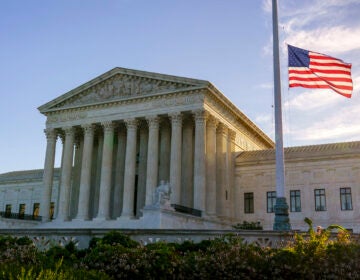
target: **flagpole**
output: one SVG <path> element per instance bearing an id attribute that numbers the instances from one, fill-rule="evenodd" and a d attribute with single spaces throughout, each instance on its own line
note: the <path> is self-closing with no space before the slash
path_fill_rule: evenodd
<path id="1" fill-rule="evenodd" d="M 282 120 L 281 87 L 280 67 L 279 50 L 278 25 L 277 4 L 277 0 L 272 0 L 273 37 L 273 55 L 274 89 L 275 122 L 276 165 L 276 203 L 274 207 L 275 217 L 273 228 L 273 230 L 289 230 L 291 229 L 287 204 L 285 194 L 285 178 L 283 138 Z"/>

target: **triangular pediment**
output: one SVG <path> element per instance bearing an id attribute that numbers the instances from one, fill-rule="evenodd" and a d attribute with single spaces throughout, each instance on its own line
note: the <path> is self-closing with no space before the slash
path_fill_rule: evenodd
<path id="1" fill-rule="evenodd" d="M 128 99 L 175 92 L 186 90 L 190 90 L 207 86 L 209 82 L 203 80 L 199 80 L 167 75 L 122 68 L 115 68 L 100 76 L 49 102 L 39 107 L 40 112 L 45 113 L 51 111 L 55 111 L 63 109 L 80 107 Z"/>

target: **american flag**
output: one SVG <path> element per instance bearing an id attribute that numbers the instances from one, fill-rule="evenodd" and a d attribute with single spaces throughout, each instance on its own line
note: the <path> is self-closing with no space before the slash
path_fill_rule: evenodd
<path id="1" fill-rule="evenodd" d="M 289 87 L 320 88 L 328 88 L 348 98 L 351 98 L 353 87 L 351 75 L 351 64 L 343 62 L 342 60 L 338 59 L 322 54 L 306 50 L 289 45 L 288 44 Z"/>

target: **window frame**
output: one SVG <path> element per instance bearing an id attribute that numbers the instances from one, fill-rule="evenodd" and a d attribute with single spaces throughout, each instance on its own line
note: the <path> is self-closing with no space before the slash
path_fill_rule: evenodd
<path id="1" fill-rule="evenodd" d="M 290 190 L 290 212 L 301 212 L 301 191 L 299 190 Z"/>
<path id="2" fill-rule="evenodd" d="M 12 204 L 6 204 L 5 207 L 5 217 L 8 218 L 12 215 Z"/>
<path id="3" fill-rule="evenodd" d="M 250 214 L 254 213 L 254 193 L 252 192 L 248 192 L 244 193 L 244 213 L 246 214 Z"/>
<path id="4" fill-rule="evenodd" d="M 26 208 L 26 204 L 25 203 L 21 203 L 19 204 L 19 208 L 18 215 L 19 219 L 24 219 L 25 215 Z"/>
<path id="5" fill-rule="evenodd" d="M 33 211 L 32 215 L 34 219 L 39 217 L 40 213 L 39 210 L 40 212 L 40 203 L 36 202 L 34 203 L 33 204 Z"/>
<path id="6" fill-rule="evenodd" d="M 276 191 L 268 191 L 266 194 L 266 201 L 267 209 L 267 213 L 274 213 L 274 207 L 276 204 Z"/>
<path id="7" fill-rule="evenodd" d="M 326 202 L 326 192 L 324 188 L 320 189 L 314 189 L 314 194 L 315 206 L 315 210 L 316 212 L 327 211 Z M 319 204 L 319 206 L 317 202 L 321 203 Z"/>
<path id="8" fill-rule="evenodd" d="M 349 187 L 342 187 L 344 188 L 340 188 L 340 205 L 341 211 L 352 211 L 353 209 L 352 199 L 352 195 L 351 188 Z M 345 207 L 343 207 L 343 199 L 345 199 Z M 347 200 L 349 199 L 350 201 L 349 205 Z M 345 191 L 343 194 L 342 191 Z M 347 192 L 348 191 L 350 192 Z M 348 207 L 349 206 L 351 207 Z"/>

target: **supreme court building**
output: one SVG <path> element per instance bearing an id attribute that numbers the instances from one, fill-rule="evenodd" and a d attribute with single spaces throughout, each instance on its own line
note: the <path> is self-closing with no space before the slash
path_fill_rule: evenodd
<path id="1" fill-rule="evenodd" d="M 0 219 L 0 227 L 9 226 L 10 215 L 16 212 L 19 223 L 12 222 L 11 227 L 68 228 L 208 229 L 228 229 L 233 225 L 244 221 L 258 222 L 266 229 L 271 229 L 274 218 L 273 208 L 275 201 L 275 157 L 273 141 L 208 81 L 120 68 L 115 68 L 39 107 L 39 111 L 46 116 L 45 134 L 47 141 L 44 169 L 12 172 L 0 175 L 0 209 L 4 215 Z M 358 202 L 360 195 L 360 141 L 288 148 L 285 149 L 286 173 L 286 193 L 290 214 L 290 219 L 293 229 L 306 229 L 303 219 L 308 216 L 317 225 L 339 224 L 360 232 L 360 208 Z M 61 145 L 61 167 L 54 167 L 56 145 Z M 31 223 L 21 219 L 22 215 L 28 215 L 34 218 Z"/>

